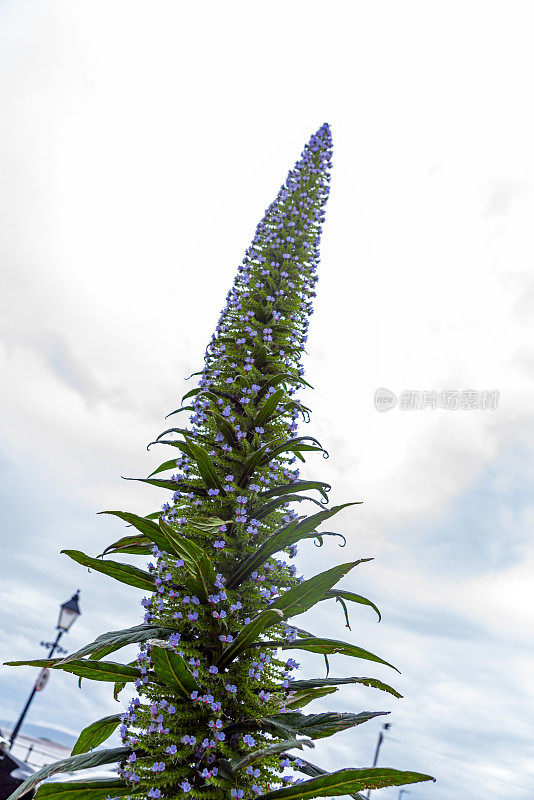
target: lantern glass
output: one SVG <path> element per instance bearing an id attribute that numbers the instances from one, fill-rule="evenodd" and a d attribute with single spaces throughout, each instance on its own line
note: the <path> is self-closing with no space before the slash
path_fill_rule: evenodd
<path id="1" fill-rule="evenodd" d="M 60 606 L 60 610 L 57 628 L 66 632 L 68 631 L 74 622 L 81 613 L 78 602 L 79 598 L 79 593 L 76 593 L 71 599 Z"/>

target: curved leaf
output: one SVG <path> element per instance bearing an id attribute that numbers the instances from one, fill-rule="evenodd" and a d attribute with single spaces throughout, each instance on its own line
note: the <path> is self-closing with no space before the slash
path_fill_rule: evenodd
<path id="1" fill-rule="evenodd" d="M 208 488 L 219 490 L 222 496 L 226 495 L 223 485 L 218 475 L 217 471 L 209 454 L 203 447 L 189 440 L 188 444 L 191 454 L 197 465 L 202 478 Z"/>
<path id="2" fill-rule="evenodd" d="M 150 478 L 157 474 L 170 470 L 175 470 L 177 467 L 177 462 L 176 458 L 174 458 L 164 462 L 156 468 L 153 472 L 148 475 L 148 478 Z"/>
<path id="3" fill-rule="evenodd" d="M 400 674 L 400 671 L 390 663 L 371 653 L 357 646 L 342 641 L 325 638 L 310 637 L 298 639 L 293 643 L 272 642 L 263 642 L 261 646 L 279 646 L 282 650 L 293 649 L 298 649 L 328 655 L 337 653 L 372 661 L 383 664 L 392 668 Z"/>
<path id="4" fill-rule="evenodd" d="M 10 800 L 17 800 L 17 798 L 25 794 L 46 778 L 58 772 L 69 772 L 98 766 L 104 764 L 116 763 L 124 759 L 132 752 L 131 748 L 123 747 L 99 751 L 92 753 L 85 753 L 69 757 L 47 765 L 33 774 L 16 789 L 10 796 Z"/>
<path id="5" fill-rule="evenodd" d="M 287 701 L 285 705 L 290 709 L 299 709 L 304 707 L 314 700 L 338 691 L 336 686 L 322 688 L 310 689 L 300 692 L 298 692 Z M 294 689 L 291 684 L 291 689 Z"/>
<path id="6" fill-rule="evenodd" d="M 254 427 L 262 427 L 270 419 L 274 416 L 278 405 L 285 395 L 285 391 L 283 389 L 279 389 L 270 395 L 261 407 L 256 416 L 253 422 Z"/>
<path id="7" fill-rule="evenodd" d="M 259 635 L 267 628 L 280 621 L 283 616 L 283 611 L 269 608 L 263 611 L 255 618 L 251 622 L 244 626 L 232 643 L 224 650 L 217 663 L 218 668 L 223 668 L 248 647 L 255 642 Z"/>
<path id="8" fill-rule="evenodd" d="M 122 476 L 124 480 L 129 480 L 146 483 L 161 488 L 168 489 L 174 492 L 178 490 L 185 493 L 192 493 L 201 497 L 208 497 L 207 491 L 205 488 L 189 484 L 185 484 L 181 481 L 176 481 L 151 478 L 131 478 Z"/>
<path id="9" fill-rule="evenodd" d="M 234 773 L 261 758 L 267 757 L 281 752 L 287 749 L 291 749 L 295 748 L 304 749 L 304 746 L 314 748 L 313 741 L 306 739 L 288 739 L 261 750 L 257 750 L 250 753 L 238 761 L 231 762 L 231 768 Z"/>
<path id="10" fill-rule="evenodd" d="M 364 789 L 374 789 L 391 786 L 397 786 L 425 781 L 436 781 L 432 776 L 418 773 L 402 771 L 388 768 L 348 768 L 314 778 L 292 786 L 276 790 L 262 795 L 262 800 L 306 800 L 317 797 L 345 795 Z"/>
<path id="11" fill-rule="evenodd" d="M 188 699 L 193 691 L 198 691 L 200 687 L 186 665 L 182 657 L 172 650 L 158 646 L 154 646 L 151 651 L 151 658 L 155 672 L 160 681 L 176 690 L 183 698 Z"/>
<path id="12" fill-rule="evenodd" d="M 114 561 L 103 561 L 99 559 L 88 556 L 82 552 L 77 550 L 63 550 L 60 552 L 67 555 L 72 559 L 81 565 L 86 566 L 111 577 L 118 581 L 134 587 L 154 592 L 155 588 L 154 579 L 149 573 L 134 566 L 122 564 Z"/>
<path id="13" fill-rule="evenodd" d="M 304 538 L 308 538 L 318 525 L 338 513 L 343 509 L 356 503 L 346 503 L 317 513 L 309 517 L 292 521 L 277 530 L 250 555 L 238 563 L 227 582 L 228 588 L 236 588 L 248 575 L 262 564 L 273 554 L 286 548 Z"/>
<path id="14" fill-rule="evenodd" d="M 305 715 L 294 711 L 269 716 L 270 719 L 279 723 L 291 730 L 314 739 L 323 738 L 333 735 L 337 732 L 362 724 L 378 716 L 389 714 L 391 712 L 363 712 L 356 714 L 348 713 L 328 712 Z"/>
<path id="15" fill-rule="evenodd" d="M 324 503 L 328 501 L 327 493 L 331 488 L 330 484 L 320 481 L 311 481 L 303 480 L 274 487 L 258 494 L 258 499 L 265 499 L 271 497 L 280 496 L 297 492 L 315 489 L 324 497 Z"/>
<path id="16" fill-rule="evenodd" d="M 285 618 L 296 616 L 308 610 L 323 598 L 326 591 L 337 582 L 360 562 L 356 561 L 339 565 L 323 572 L 309 579 L 290 589 L 268 607 L 272 609 L 282 609 Z"/>
<path id="17" fill-rule="evenodd" d="M 380 622 L 381 620 L 381 613 L 377 606 L 373 602 L 366 598 L 352 592 L 341 589 L 333 589 L 326 592 L 324 599 L 332 598 L 336 598 L 336 600 L 345 600 L 369 606 L 376 612 Z M 348 624 L 348 617 L 347 622 Z"/>
<path id="18" fill-rule="evenodd" d="M 132 790 L 132 785 L 120 779 L 95 779 L 90 781 L 74 781 L 45 783 L 41 785 L 34 796 L 34 800 L 76 800 L 104 800 L 108 797 L 115 797 L 127 795 L 136 796 Z M 7 800 L 12 800 L 13 796 Z"/>
<path id="19" fill-rule="evenodd" d="M 131 555 L 150 555 L 152 551 L 152 542 L 146 537 L 141 534 L 134 534 L 136 535 L 122 537 L 118 540 L 107 547 L 97 558 L 102 558 L 106 555 L 110 554 L 119 553 Z"/>
<path id="20" fill-rule="evenodd" d="M 291 682 L 290 689 L 297 691 L 304 691 L 308 689 L 325 686 L 334 686 L 348 684 L 360 684 L 380 690 L 389 693 L 398 698 L 403 696 L 390 686 L 374 678 L 362 677 L 350 677 L 348 678 L 315 678 L 308 680 L 299 680 Z"/>
<path id="21" fill-rule="evenodd" d="M 90 724 L 82 730 L 71 752 L 71 757 L 86 752 L 96 747 L 109 738 L 120 724 L 122 715 L 118 714 L 105 717 Z"/>
<path id="22" fill-rule="evenodd" d="M 59 669 L 73 674 L 83 678 L 88 678 L 93 680 L 110 681 L 114 682 L 121 678 L 127 682 L 143 677 L 140 670 L 132 666 L 114 662 L 100 661 L 93 661 L 89 659 L 83 659 L 75 661 L 71 661 L 65 664 L 61 663 L 63 659 L 40 659 L 42 660 L 4 662 L 9 666 L 31 666 L 46 667 L 54 669 Z"/>
<path id="23" fill-rule="evenodd" d="M 90 655 L 94 658 L 99 659 L 129 644 L 145 642 L 151 639 L 169 637 L 175 630 L 168 627 L 162 627 L 157 625 L 143 624 L 134 627 L 117 631 L 107 632 L 98 636 L 96 640 L 84 646 L 74 653 L 61 660 L 62 665 L 84 657 Z"/>

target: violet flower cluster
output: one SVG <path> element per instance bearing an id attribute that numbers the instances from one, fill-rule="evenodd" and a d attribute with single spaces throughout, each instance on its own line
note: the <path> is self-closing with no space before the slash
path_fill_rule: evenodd
<path id="1" fill-rule="evenodd" d="M 278 781 L 289 762 L 273 754 L 240 771 L 238 784 L 227 780 L 220 765 L 280 740 L 273 731 L 247 730 L 247 720 L 285 712 L 297 661 L 275 658 L 270 651 L 252 648 L 222 670 L 214 664 L 247 623 L 303 578 L 289 562 L 297 553 L 296 544 L 286 548 L 285 557 L 270 558 L 235 589 L 227 586 L 227 578 L 238 560 L 255 551 L 276 529 L 296 519 L 297 513 L 288 507 L 287 494 L 277 495 L 275 487 L 298 483 L 300 476 L 295 463 L 305 449 L 317 448 L 300 444 L 269 457 L 276 447 L 296 439 L 298 415 L 308 418 L 308 413 L 296 397 L 297 388 L 304 383 L 301 355 L 306 342 L 315 289 L 320 237 L 329 187 L 332 143 L 329 127 L 325 123 L 310 140 L 260 224 L 240 266 L 208 348 L 198 387 L 188 393 L 190 426 L 168 430 L 157 440 L 176 447 L 177 434 L 206 448 L 222 484 L 207 489 L 201 468 L 186 446 L 174 463 L 166 462 L 171 478 L 152 478 L 150 482 L 172 489 L 172 496 L 162 507 L 164 521 L 208 553 L 217 574 L 204 602 L 184 587 L 185 562 L 154 546 L 150 569 L 157 590 L 143 601 L 145 623 L 175 628 L 165 643 L 182 657 L 202 689 L 191 692 L 187 702 L 150 680 L 152 643 L 142 643 L 137 662 L 141 675 L 136 681 L 138 695 L 125 712 L 120 733 L 125 744 L 142 750 L 145 758 L 127 762 L 120 771 L 137 793 L 141 788 L 149 797 L 175 797 L 178 790 L 198 798 L 249 797 L 263 793 Z M 269 634 L 291 642 L 297 630 L 283 624 L 271 628 Z M 252 469 L 248 466 L 255 453 L 260 455 Z M 271 413 L 262 413 L 271 400 Z"/>

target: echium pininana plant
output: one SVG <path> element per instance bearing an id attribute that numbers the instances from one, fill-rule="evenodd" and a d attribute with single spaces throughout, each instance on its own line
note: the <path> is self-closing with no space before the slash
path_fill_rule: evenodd
<path id="1" fill-rule="evenodd" d="M 380 768 L 346 768 L 331 773 L 290 752 L 385 712 L 303 713 L 301 709 L 346 683 L 361 684 L 399 696 L 390 686 L 370 677 L 295 679 L 295 651 L 346 655 L 387 665 L 386 661 L 354 644 L 321 637 L 297 627 L 291 620 L 327 598 L 339 599 L 348 621 L 346 601 L 375 605 L 349 590 L 333 588 L 359 561 L 344 563 L 305 580 L 291 562 L 302 539 L 324 540 L 317 527 L 346 506 L 327 507 L 329 485 L 319 480 L 302 480 L 296 463 L 309 453 L 326 453 L 314 437 L 297 435 L 297 419 L 309 414 L 295 394 L 305 382 L 300 358 L 305 344 L 315 290 L 320 237 L 330 180 L 331 134 L 326 123 L 313 135 L 260 224 L 238 272 L 206 354 L 198 386 L 185 394 L 175 414 L 191 412 L 189 427 L 170 427 L 155 440 L 172 448 L 174 454 L 143 481 L 171 492 L 161 511 L 142 517 L 119 511 L 107 512 L 129 523 L 137 532 L 117 540 L 102 553 L 152 556 L 147 570 L 71 550 L 65 551 L 72 559 L 146 591 L 144 622 L 130 629 L 106 633 L 68 658 L 26 663 L 66 670 L 79 676 L 114 682 L 116 697 L 127 682 L 134 682 L 137 694 L 124 712 L 93 723 L 80 734 L 71 758 L 42 770 L 13 795 L 13 799 L 51 771 L 81 769 L 103 763 L 119 763 L 118 778 L 84 781 L 83 800 L 125 796 L 170 800 L 187 796 L 201 800 L 309 798 L 347 794 L 360 799 L 359 790 L 429 780 L 431 776 Z M 81 783 L 43 784 L 37 794 L 38 800 L 48 795 L 79 796 Z M 113 652 L 131 643 L 140 643 L 136 662 L 125 665 L 106 659 Z M 123 747 L 92 751 L 118 727 Z M 293 508 L 307 501 L 320 508 L 307 517 Z"/>

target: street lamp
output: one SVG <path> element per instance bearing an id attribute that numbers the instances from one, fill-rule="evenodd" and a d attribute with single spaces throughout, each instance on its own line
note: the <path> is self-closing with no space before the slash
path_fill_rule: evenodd
<path id="1" fill-rule="evenodd" d="M 50 649 L 47 658 L 51 658 L 56 651 L 60 653 L 67 653 L 62 647 L 60 647 L 59 642 L 63 634 L 69 631 L 75 621 L 81 614 L 78 602 L 79 600 L 79 589 L 71 599 L 60 605 L 58 621 L 56 628 L 58 632 L 54 642 L 41 642 L 40 645 Z M 10 746 L 12 747 L 20 729 L 36 692 L 43 686 L 39 684 L 39 678 L 35 684 L 23 710 L 10 736 Z"/>
<path id="2" fill-rule="evenodd" d="M 391 727 L 392 723 L 385 723 L 379 733 L 377 744 L 376 748 L 372 767 L 374 768 L 376 766 L 381 745 L 384 738 L 384 735 L 382 731 L 387 731 Z M 371 792 L 371 789 L 369 789 L 367 795 L 367 800 L 369 800 Z"/>

